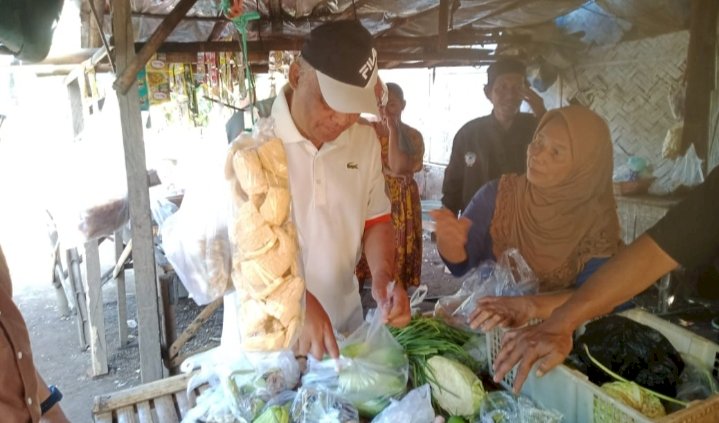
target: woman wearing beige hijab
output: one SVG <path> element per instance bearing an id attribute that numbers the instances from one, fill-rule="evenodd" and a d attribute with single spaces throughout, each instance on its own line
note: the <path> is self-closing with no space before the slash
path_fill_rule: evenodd
<path id="1" fill-rule="evenodd" d="M 607 259 L 620 248 L 619 227 L 612 187 L 612 146 L 609 131 L 601 117 L 585 107 L 571 106 L 547 112 L 540 122 L 527 152 L 527 173 L 520 175 L 504 175 L 499 180 L 488 183 L 478 191 L 459 220 L 447 209 L 433 211 L 432 216 L 436 222 L 437 247 L 452 275 L 462 276 L 485 260 L 498 258 L 508 248 L 517 248 L 539 279 L 539 293 L 562 291 L 580 285 Z M 569 296 L 570 290 L 556 295 L 481 299 L 478 310 L 472 318 L 472 326 L 488 329 L 496 325 L 511 326 L 523 324 L 530 318 L 546 316 Z"/>

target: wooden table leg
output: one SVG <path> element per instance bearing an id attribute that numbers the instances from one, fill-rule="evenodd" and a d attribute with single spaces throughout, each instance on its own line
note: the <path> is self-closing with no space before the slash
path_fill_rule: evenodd
<path id="1" fill-rule="evenodd" d="M 85 243 L 85 258 L 87 285 L 87 296 L 88 318 L 90 333 L 90 345 L 92 357 L 92 367 L 93 375 L 97 376 L 108 373 L 107 352 L 107 347 L 105 335 L 103 305 L 100 264 L 98 242 L 96 239 Z"/>

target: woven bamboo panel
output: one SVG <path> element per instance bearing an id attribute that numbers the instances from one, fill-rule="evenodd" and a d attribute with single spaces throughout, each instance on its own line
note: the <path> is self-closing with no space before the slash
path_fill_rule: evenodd
<path id="1" fill-rule="evenodd" d="M 582 60 L 575 66 L 564 71 L 561 76 L 562 83 L 561 94 L 565 101 L 575 97 L 604 117 L 609 125 L 614 143 L 622 148 L 615 148 L 615 163 L 624 163 L 626 156 L 622 149 L 630 154 L 648 157 L 654 164 L 659 160 L 663 141 L 667 130 L 675 121 L 671 113 L 668 98 L 672 86 L 682 79 L 689 39 L 687 30 L 651 38 L 590 49 Z M 552 96 L 561 91 L 556 89 L 548 93 L 547 104 L 559 104 Z"/>

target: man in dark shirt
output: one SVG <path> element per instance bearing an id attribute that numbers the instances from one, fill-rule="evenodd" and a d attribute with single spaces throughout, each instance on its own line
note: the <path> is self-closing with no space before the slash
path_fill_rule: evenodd
<path id="1" fill-rule="evenodd" d="M 465 208 L 475 193 L 482 185 L 507 173 L 524 173 L 526 169 L 526 151 L 537 125 L 537 121 L 545 112 L 543 101 L 540 96 L 527 86 L 524 64 L 514 59 L 504 58 L 497 61 L 488 68 L 488 82 L 484 89 L 485 94 L 494 106 L 492 114 L 474 119 L 465 124 L 455 135 L 450 160 L 445 172 L 442 191 L 443 193 L 442 204 L 457 214 Z M 534 114 L 518 113 L 522 100 L 527 100 Z"/>
<path id="2" fill-rule="evenodd" d="M 515 391 L 519 391 L 533 364 L 538 363 L 537 374 L 540 376 L 564 361 L 572 346 L 572 332 L 584 322 L 609 312 L 615 307 L 643 291 L 663 275 L 681 265 L 690 268 L 709 263 L 719 255 L 719 168 L 715 168 L 703 184 L 692 191 L 685 200 L 672 209 L 657 224 L 597 270 L 582 287 L 578 290 L 544 322 L 533 327 L 507 333 L 503 341 L 503 347 L 494 364 L 495 380 L 501 380 L 514 365 L 519 363 L 514 386 Z"/>

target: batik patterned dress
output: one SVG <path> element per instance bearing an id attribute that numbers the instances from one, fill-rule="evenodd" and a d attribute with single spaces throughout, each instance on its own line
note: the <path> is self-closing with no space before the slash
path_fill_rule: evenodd
<path id="1" fill-rule="evenodd" d="M 389 169 L 389 137 L 380 135 L 379 139 L 382 149 L 382 160 L 387 192 L 392 208 L 392 221 L 395 233 L 395 244 L 396 248 L 395 263 L 395 280 L 402 283 L 406 287 L 419 285 L 420 281 L 422 260 L 422 226 L 420 197 L 418 187 L 412 174 L 400 175 L 393 174 Z M 412 158 L 415 163 L 421 163 L 424 152 L 424 144 L 421 134 L 417 130 L 402 123 L 403 129 L 411 145 Z M 364 254 L 356 269 L 357 278 L 361 281 L 372 278 Z"/>

